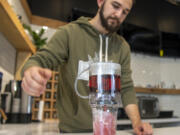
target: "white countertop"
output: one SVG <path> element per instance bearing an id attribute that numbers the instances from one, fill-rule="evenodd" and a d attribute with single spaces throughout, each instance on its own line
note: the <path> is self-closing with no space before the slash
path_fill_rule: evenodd
<path id="1" fill-rule="evenodd" d="M 147 122 L 152 124 L 163 123 L 180 123 L 180 118 L 156 118 L 152 119 L 142 119 L 143 122 Z M 119 125 L 131 125 L 131 121 L 127 119 L 121 119 L 123 120 L 118 120 L 117 123 Z"/>
<path id="2" fill-rule="evenodd" d="M 57 123 L 33 123 L 31 124 L 10 124 L 0 125 L 0 135 L 59 135 L 64 133 L 60 133 L 59 134 L 58 127 Z M 180 133 L 180 125 L 179 127 L 161 128 L 155 128 L 154 130 L 154 134 L 152 135 L 179 135 Z M 117 131 L 117 134 L 115 135 L 133 135 L 132 130 L 129 130 L 125 131 Z M 67 134 L 67 133 L 63 135 L 67 135 L 93 135 L 93 133 L 76 133 Z"/>

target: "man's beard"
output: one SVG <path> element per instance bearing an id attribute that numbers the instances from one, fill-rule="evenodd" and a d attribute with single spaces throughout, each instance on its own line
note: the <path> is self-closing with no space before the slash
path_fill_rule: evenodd
<path id="1" fill-rule="evenodd" d="M 105 29 L 111 33 L 116 32 L 120 27 L 121 23 L 120 23 L 118 18 L 117 17 L 113 17 L 109 16 L 106 18 L 105 18 L 103 13 L 104 11 L 104 4 L 106 3 L 104 3 L 101 8 L 99 13 L 100 17 L 100 20 L 102 25 Z M 117 24 L 116 25 L 110 24 L 108 24 L 108 20 L 112 20 L 116 21 Z"/>

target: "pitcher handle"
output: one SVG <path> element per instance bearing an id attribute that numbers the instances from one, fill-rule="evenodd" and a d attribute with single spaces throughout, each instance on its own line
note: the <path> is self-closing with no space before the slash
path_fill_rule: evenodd
<path id="1" fill-rule="evenodd" d="M 78 96 L 84 99 L 88 99 L 90 97 L 88 96 L 84 96 L 80 94 L 78 90 L 77 85 L 79 78 L 80 75 L 89 70 L 89 67 L 87 68 L 80 73 L 76 78 L 74 85 L 75 91 Z"/>

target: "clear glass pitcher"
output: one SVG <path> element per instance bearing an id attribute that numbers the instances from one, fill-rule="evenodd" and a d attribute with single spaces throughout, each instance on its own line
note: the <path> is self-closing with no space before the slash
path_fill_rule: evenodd
<path id="1" fill-rule="evenodd" d="M 120 80 L 121 72 L 121 68 L 120 64 L 109 62 L 98 62 L 92 64 L 86 69 L 79 74 L 76 79 L 75 84 L 75 90 L 78 96 L 79 96 L 82 98 L 88 99 L 89 97 L 89 102 L 91 106 L 96 105 L 119 105 L 120 101 L 120 93 L 121 85 Z M 89 71 L 89 85 L 90 91 L 89 96 L 82 96 L 78 91 L 77 85 L 79 78 L 79 76 L 85 72 L 88 71 Z"/>
<path id="2" fill-rule="evenodd" d="M 120 96 L 121 85 L 120 80 L 121 72 L 121 68 L 120 64 L 107 62 L 98 62 L 92 64 L 86 69 L 80 73 L 79 74 L 76 79 L 75 84 L 75 90 L 78 96 L 85 99 L 89 98 L 89 104 L 91 105 L 93 117 L 93 129 L 94 135 L 116 135 L 116 124 L 118 107 L 119 107 L 121 99 Z M 89 85 L 90 91 L 89 96 L 82 96 L 78 91 L 77 87 L 77 83 L 80 77 L 79 76 L 85 72 L 89 70 Z"/>

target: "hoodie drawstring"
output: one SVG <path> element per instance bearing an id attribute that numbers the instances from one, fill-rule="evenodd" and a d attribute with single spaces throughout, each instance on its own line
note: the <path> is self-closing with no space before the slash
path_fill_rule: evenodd
<path id="1" fill-rule="evenodd" d="M 99 57 L 99 62 L 102 62 L 102 46 L 103 44 L 102 35 L 99 35 L 100 40 L 100 44 Z M 108 42 L 109 38 L 107 36 L 106 38 L 106 46 L 105 50 L 106 48 L 105 53 L 105 62 L 108 62 Z"/>
<path id="2" fill-rule="evenodd" d="M 100 39 L 100 44 L 99 57 L 99 62 L 102 62 L 102 35 L 99 35 Z"/>
<path id="3" fill-rule="evenodd" d="M 108 62 L 108 42 L 109 38 L 107 36 L 106 38 L 106 47 L 105 58 L 105 62 Z"/>

